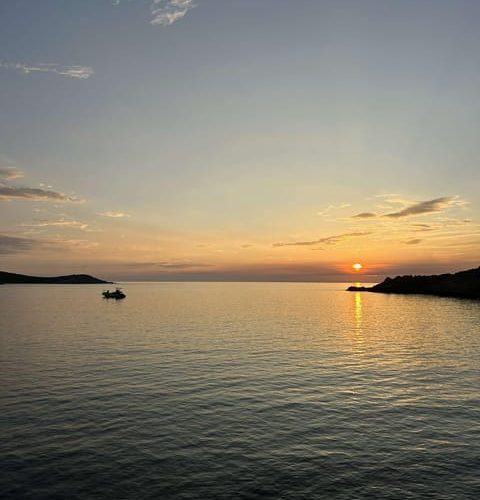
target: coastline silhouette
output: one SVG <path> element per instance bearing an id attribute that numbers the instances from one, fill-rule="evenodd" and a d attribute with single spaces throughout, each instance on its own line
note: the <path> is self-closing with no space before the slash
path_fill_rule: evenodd
<path id="1" fill-rule="evenodd" d="M 0 283 L 7 284 L 111 284 L 112 282 L 107 281 L 85 274 L 76 274 L 52 277 L 41 277 L 5 272 L 0 272 Z"/>
<path id="2" fill-rule="evenodd" d="M 394 278 L 387 277 L 384 281 L 372 287 L 354 286 L 350 286 L 346 291 L 360 291 L 380 293 L 405 294 L 419 294 L 463 298 L 480 299 L 480 267 L 463 271 L 452 274 L 430 275 L 410 275 L 398 276 Z"/>

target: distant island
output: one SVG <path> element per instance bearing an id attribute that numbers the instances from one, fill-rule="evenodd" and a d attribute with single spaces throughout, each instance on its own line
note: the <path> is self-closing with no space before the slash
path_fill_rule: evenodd
<path id="1" fill-rule="evenodd" d="M 459 272 L 452 274 L 433 275 L 427 276 L 418 275 L 412 276 L 413 275 L 398 276 L 394 278 L 387 277 L 384 281 L 372 287 L 361 287 L 351 286 L 346 290 L 351 291 L 361 291 L 381 293 L 404 294 L 423 294 L 450 297 L 480 299 L 480 266 L 479 268 Z"/>
<path id="2" fill-rule="evenodd" d="M 83 274 L 77 274 L 53 277 L 43 277 L 31 276 L 13 273 L 3 272 L 0 271 L 0 283 L 3 284 L 108 284 L 112 283 L 89 275 Z"/>

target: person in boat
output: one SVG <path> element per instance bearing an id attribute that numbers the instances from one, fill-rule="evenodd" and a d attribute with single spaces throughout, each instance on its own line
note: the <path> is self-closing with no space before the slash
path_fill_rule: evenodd
<path id="1" fill-rule="evenodd" d="M 107 290 L 101 293 L 106 298 L 110 298 L 121 299 L 126 297 L 126 296 L 122 290 L 120 290 L 122 289 L 118 287 L 114 290 L 116 291 L 111 292 L 110 290 Z"/>

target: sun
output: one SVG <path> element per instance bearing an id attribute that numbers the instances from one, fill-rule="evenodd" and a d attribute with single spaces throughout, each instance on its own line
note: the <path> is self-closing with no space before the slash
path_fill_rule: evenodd
<path id="1" fill-rule="evenodd" d="M 357 271 L 357 272 L 362 270 L 363 269 L 363 265 L 359 263 L 354 263 L 352 266 L 353 270 Z"/>

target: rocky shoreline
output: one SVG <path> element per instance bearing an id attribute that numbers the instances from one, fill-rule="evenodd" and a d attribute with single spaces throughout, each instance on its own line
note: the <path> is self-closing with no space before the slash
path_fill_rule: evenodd
<path id="1" fill-rule="evenodd" d="M 412 275 L 398 276 L 394 278 L 388 277 L 382 282 L 372 287 L 363 287 L 350 286 L 346 291 L 403 294 L 422 294 L 449 297 L 476 299 L 480 299 L 480 267 L 473 269 L 459 272 L 452 274 L 432 275 L 428 276 L 416 275 Z"/>

